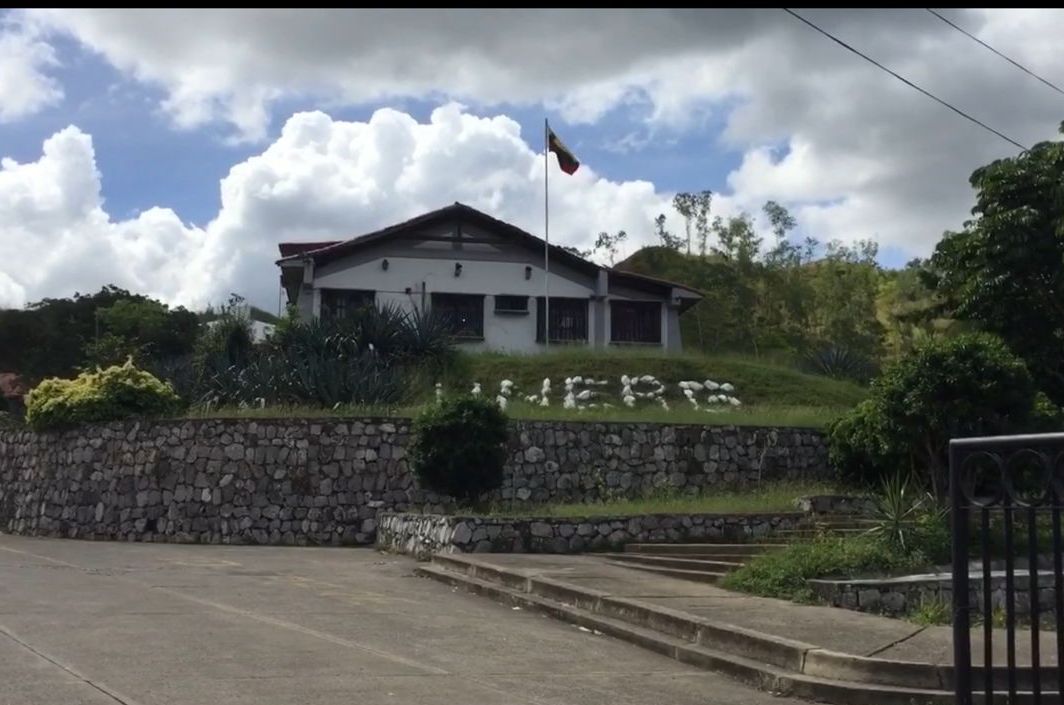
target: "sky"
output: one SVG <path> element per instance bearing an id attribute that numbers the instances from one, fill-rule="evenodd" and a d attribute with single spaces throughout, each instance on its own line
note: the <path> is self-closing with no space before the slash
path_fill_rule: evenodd
<path id="1" fill-rule="evenodd" d="M 968 178 L 976 167 L 1021 151 L 879 70 L 778 9 L 753 10 L 47 10 L 0 10 L 0 307 L 19 307 L 44 298 L 90 292 L 110 283 L 178 305 L 201 308 L 238 293 L 270 311 L 278 308 L 277 242 L 350 238 L 459 200 L 540 235 L 543 230 L 543 122 L 546 118 L 583 164 L 574 176 L 564 175 L 550 158 L 551 241 L 587 249 L 600 231 L 629 233 L 623 256 L 654 242 L 653 218 L 665 212 L 674 233 L 684 226 L 669 204 L 679 191 L 712 190 L 714 216 L 754 215 L 770 198 L 790 208 L 799 225 L 793 236 L 850 242 L 875 238 L 884 267 L 929 255 L 944 231 L 962 228 L 975 200 Z M 801 11 L 805 17 L 910 80 L 1026 146 L 1056 137 L 1064 114 L 1064 97 L 921 9 Z M 1054 83 L 1064 82 L 1059 50 L 1064 10 L 942 10 L 949 19 Z"/>

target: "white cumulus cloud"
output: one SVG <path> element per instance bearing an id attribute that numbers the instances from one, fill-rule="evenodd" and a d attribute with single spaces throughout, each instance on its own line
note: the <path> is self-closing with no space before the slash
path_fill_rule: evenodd
<path id="1" fill-rule="evenodd" d="M 58 64 L 54 48 L 26 27 L 0 22 L 0 123 L 9 122 L 29 116 L 47 106 L 57 103 L 64 93 L 56 81 L 45 72 Z"/>
<path id="2" fill-rule="evenodd" d="M 67 296 L 77 291 L 87 292 L 109 283 L 167 298 L 183 296 L 187 261 L 203 245 L 204 231 L 184 226 L 172 211 L 154 208 L 133 219 L 114 222 L 102 208 L 100 185 L 91 138 L 72 125 L 44 141 L 42 155 L 36 162 L 18 163 L 9 158 L 0 161 L 0 304 L 17 305 L 47 296 Z"/>
<path id="3" fill-rule="evenodd" d="M 91 138 L 72 126 L 46 140 L 39 161 L 22 164 L 6 159 L 0 172 L 0 305 L 91 290 L 112 283 L 181 304 L 203 306 L 237 292 L 272 310 L 278 297 L 277 243 L 286 240 L 314 240 L 352 237 L 459 200 L 536 233 L 542 234 L 543 158 L 523 140 L 518 124 L 505 116 L 479 117 L 451 103 L 435 110 L 426 123 L 393 109 L 377 110 L 367 122 L 338 121 L 321 112 L 298 113 L 288 120 L 277 140 L 258 154 L 234 166 L 220 184 L 221 210 L 202 228 L 184 224 L 172 210 L 158 206 L 127 220 L 114 219 L 103 207 Z M 627 229 L 636 241 L 650 241 L 653 217 L 668 208 L 669 196 L 658 193 L 648 181 L 607 181 L 585 165 L 572 177 L 555 168 L 551 186 L 551 241 L 589 248 L 599 230 Z"/>

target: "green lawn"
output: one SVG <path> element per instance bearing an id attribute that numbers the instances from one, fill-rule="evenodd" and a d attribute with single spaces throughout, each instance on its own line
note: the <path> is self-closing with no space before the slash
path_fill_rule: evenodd
<path id="1" fill-rule="evenodd" d="M 667 354 L 659 351 L 625 350 L 590 352 L 573 348 L 536 355 L 508 355 L 496 353 L 460 353 L 449 371 L 440 377 L 446 394 L 467 393 L 475 381 L 481 384 L 485 398 L 494 398 L 503 379 L 511 379 L 517 387 L 509 408 L 510 417 L 522 419 L 646 422 L 723 425 L 822 427 L 864 398 L 867 390 L 853 383 L 802 373 L 782 365 L 746 357 L 691 354 Z M 433 400 L 432 380 L 417 380 L 415 401 L 392 406 L 348 406 L 336 409 L 301 407 L 269 407 L 262 409 L 218 409 L 193 411 L 189 416 L 212 418 L 270 418 L 360 416 L 416 416 L 423 403 Z M 730 382 L 743 405 L 717 413 L 694 409 L 683 396 L 676 383 L 686 380 L 703 381 Z M 563 409 L 564 378 L 577 375 L 609 380 L 609 385 L 597 388 L 614 408 Z M 640 399 L 636 408 L 623 407 L 620 396 L 622 375 L 653 375 L 666 385 L 669 412 L 649 400 Z M 522 400 L 525 395 L 539 392 L 544 377 L 552 380 L 551 406 L 545 408 Z M 698 398 L 703 402 L 708 393 L 703 391 Z"/>
<path id="2" fill-rule="evenodd" d="M 782 407 L 763 405 L 716 413 L 697 411 L 686 405 L 677 405 L 667 412 L 655 405 L 632 409 L 624 407 L 608 409 L 563 409 L 559 401 L 551 407 L 545 408 L 527 404 L 514 404 L 509 411 L 510 418 L 533 420 L 559 420 L 593 422 L 644 422 L 703 425 L 769 426 L 821 428 L 844 410 L 819 407 Z M 225 407 L 208 409 L 194 408 L 187 413 L 187 418 L 308 418 L 389 417 L 414 418 L 423 407 L 419 405 L 408 405 L 392 407 L 351 405 L 334 409 L 302 406 L 275 406 L 247 408 Z"/>
<path id="3" fill-rule="evenodd" d="M 735 395 L 747 406 L 850 408 L 866 397 L 866 390 L 857 384 L 804 373 L 788 367 L 748 357 L 736 356 L 709 356 L 698 354 L 668 354 L 660 351 L 624 350 L 593 352 L 577 349 L 568 349 L 536 355 L 511 355 L 496 353 L 463 354 L 446 383 L 450 386 L 478 381 L 488 391 L 494 392 L 502 379 L 511 379 L 524 394 L 537 393 L 544 377 L 550 377 L 559 400 L 564 377 L 578 375 L 610 380 L 610 385 L 603 388 L 619 401 L 621 375 L 654 375 L 669 387 L 670 405 L 679 406 L 680 394 L 674 385 L 683 380 L 728 382 L 735 386 Z"/>
<path id="4" fill-rule="evenodd" d="M 662 514 L 694 514 L 786 512 L 795 511 L 794 500 L 802 496 L 820 494 L 834 494 L 839 491 L 836 487 L 823 483 L 772 483 L 753 489 L 709 492 L 692 496 L 665 492 L 642 499 L 620 500 L 597 503 L 551 504 L 540 507 L 511 510 L 505 506 L 497 506 L 491 509 L 491 514 L 503 516 L 533 515 L 538 516 L 569 517 Z"/>

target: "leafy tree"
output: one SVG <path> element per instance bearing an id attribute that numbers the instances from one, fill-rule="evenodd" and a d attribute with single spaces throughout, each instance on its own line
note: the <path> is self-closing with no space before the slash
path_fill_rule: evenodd
<path id="1" fill-rule="evenodd" d="M 1025 360 L 1043 388 L 1057 404 L 1064 402 L 1064 252 L 1064 142 L 1043 142 L 1015 157 L 998 160 L 974 171 L 970 180 L 977 193 L 973 216 L 960 232 L 947 232 L 931 258 L 929 280 L 935 291 L 945 298 L 949 313 L 999 335 Z"/>
<path id="2" fill-rule="evenodd" d="M 120 361 L 132 353 L 137 361 L 187 353 L 194 346 L 198 333 L 198 325 L 195 315 L 180 308 L 173 310 L 147 297 L 134 294 L 114 286 L 108 286 L 93 294 L 76 294 L 71 298 L 47 298 L 19 310 L 0 310 L 0 371 L 16 371 L 29 381 L 51 376 L 68 377 L 83 368 Z"/>
<path id="3" fill-rule="evenodd" d="M 927 263 L 920 259 L 913 259 L 900 270 L 888 270 L 881 273 L 879 289 L 876 300 L 877 317 L 884 330 L 884 354 L 889 359 L 895 359 L 910 352 L 919 343 L 931 337 L 940 337 L 963 332 L 971 326 L 949 317 L 941 296 L 927 285 Z"/>
<path id="4" fill-rule="evenodd" d="M 680 251 L 683 246 L 683 242 L 681 238 L 668 231 L 665 226 L 666 218 L 665 214 L 659 214 L 655 219 L 655 231 L 658 238 L 663 246 L 669 249 Z"/>
<path id="5" fill-rule="evenodd" d="M 200 330 L 197 315 L 182 308 L 171 310 L 164 304 L 148 298 L 130 298 L 119 300 L 97 312 L 97 332 L 93 340 L 86 345 L 87 364 L 91 366 L 104 366 L 118 363 L 128 357 L 137 361 L 162 360 L 189 354 Z"/>
<path id="6" fill-rule="evenodd" d="M 831 460 L 844 479 L 861 484 L 874 484 L 899 472 L 913 472 L 940 496 L 945 489 L 948 441 L 952 438 L 1029 429 L 1037 418 L 1035 385 L 1023 361 L 1011 353 L 1001 340 L 988 334 L 965 334 L 949 339 L 931 339 L 918 345 L 913 352 L 889 366 L 873 384 L 870 397 L 829 427 L 829 445 Z"/>
<path id="7" fill-rule="evenodd" d="M 879 287 L 880 270 L 876 262 L 877 244 L 871 241 L 860 241 L 852 247 L 835 241 L 828 244 L 825 257 L 813 265 L 812 287 L 814 302 L 811 318 L 811 330 L 817 340 L 828 341 L 870 358 L 879 356 L 883 329 L 876 316 L 876 299 Z"/>
<path id="8" fill-rule="evenodd" d="M 620 230 L 615 234 L 610 234 L 604 231 L 599 233 L 594 246 L 594 253 L 602 252 L 606 255 L 611 267 L 616 263 L 616 258 L 620 247 L 627 238 L 627 234 L 625 230 Z"/>

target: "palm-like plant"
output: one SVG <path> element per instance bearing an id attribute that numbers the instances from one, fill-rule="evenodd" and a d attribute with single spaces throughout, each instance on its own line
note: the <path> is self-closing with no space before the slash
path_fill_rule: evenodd
<path id="1" fill-rule="evenodd" d="M 876 524 L 868 531 L 872 534 L 880 536 L 896 545 L 903 550 L 908 550 L 908 538 L 913 530 L 929 498 L 927 493 L 919 494 L 909 475 L 899 473 L 883 480 L 875 501 L 875 510 Z"/>

